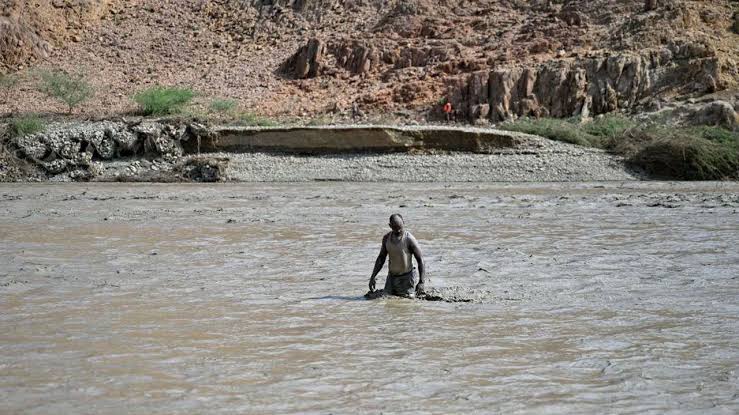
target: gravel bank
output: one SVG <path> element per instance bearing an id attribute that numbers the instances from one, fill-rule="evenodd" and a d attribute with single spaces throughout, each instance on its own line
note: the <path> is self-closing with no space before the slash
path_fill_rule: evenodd
<path id="1" fill-rule="evenodd" d="M 542 146 L 538 150 L 521 152 L 509 151 L 492 154 L 453 153 L 441 154 L 349 154 L 314 156 L 262 153 L 217 153 L 213 155 L 231 159 L 225 174 L 228 180 L 252 182 L 349 181 L 372 182 L 468 182 L 472 181 L 485 182 L 602 181 L 643 180 L 643 175 L 628 168 L 621 157 L 608 154 L 602 151 L 542 140 Z"/>

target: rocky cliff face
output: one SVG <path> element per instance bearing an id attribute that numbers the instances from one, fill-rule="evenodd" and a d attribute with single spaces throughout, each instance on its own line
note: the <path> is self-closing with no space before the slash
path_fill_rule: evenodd
<path id="1" fill-rule="evenodd" d="M 450 100 L 463 116 L 472 120 L 488 118 L 493 121 L 500 121 L 515 117 L 527 116 L 568 117 L 580 115 L 587 116 L 649 105 L 657 99 L 692 93 L 712 93 L 727 86 L 722 83 L 722 64 L 712 49 L 694 44 L 673 44 L 666 47 L 634 53 L 620 53 L 602 57 L 563 60 L 556 60 L 532 66 L 501 67 L 477 72 L 460 78 L 452 79 L 447 90 Z M 723 70 L 736 73 L 737 68 L 733 66 Z"/>

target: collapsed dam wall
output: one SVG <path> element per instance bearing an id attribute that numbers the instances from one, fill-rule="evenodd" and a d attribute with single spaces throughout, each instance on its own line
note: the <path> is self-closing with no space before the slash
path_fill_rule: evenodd
<path id="1" fill-rule="evenodd" d="M 430 150 L 489 153 L 507 149 L 522 149 L 532 144 L 525 134 L 491 129 L 436 127 L 362 126 L 331 126 L 329 127 L 290 127 L 266 128 L 244 127 L 218 127 L 200 139 L 200 151 L 225 151 L 230 152 L 273 151 L 309 154 L 359 152 L 400 152 Z M 195 139 L 186 143 L 186 149 L 190 152 L 197 151 Z"/>

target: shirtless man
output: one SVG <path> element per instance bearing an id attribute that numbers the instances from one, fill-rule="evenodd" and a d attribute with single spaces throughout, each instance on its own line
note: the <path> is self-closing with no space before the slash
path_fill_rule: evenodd
<path id="1" fill-rule="evenodd" d="M 402 215 L 394 214 L 390 216 L 389 225 L 392 230 L 383 237 L 381 249 L 376 261 L 369 283 L 370 292 L 374 292 L 376 285 L 376 277 L 383 267 L 386 257 L 389 256 L 388 274 L 384 288 L 384 295 L 394 295 L 413 298 L 416 294 L 422 295 L 424 291 L 425 273 L 424 264 L 421 251 L 416 240 L 411 233 L 405 230 Z M 411 256 L 415 257 L 418 268 L 418 272 L 413 265 Z"/>

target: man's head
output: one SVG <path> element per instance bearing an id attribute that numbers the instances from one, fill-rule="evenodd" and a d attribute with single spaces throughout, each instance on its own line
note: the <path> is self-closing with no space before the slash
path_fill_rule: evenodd
<path id="1" fill-rule="evenodd" d="M 403 219 L 401 215 L 396 213 L 396 214 L 391 215 L 389 219 L 389 225 L 392 230 L 396 235 L 400 235 L 402 232 L 404 228 L 404 223 Z"/>

